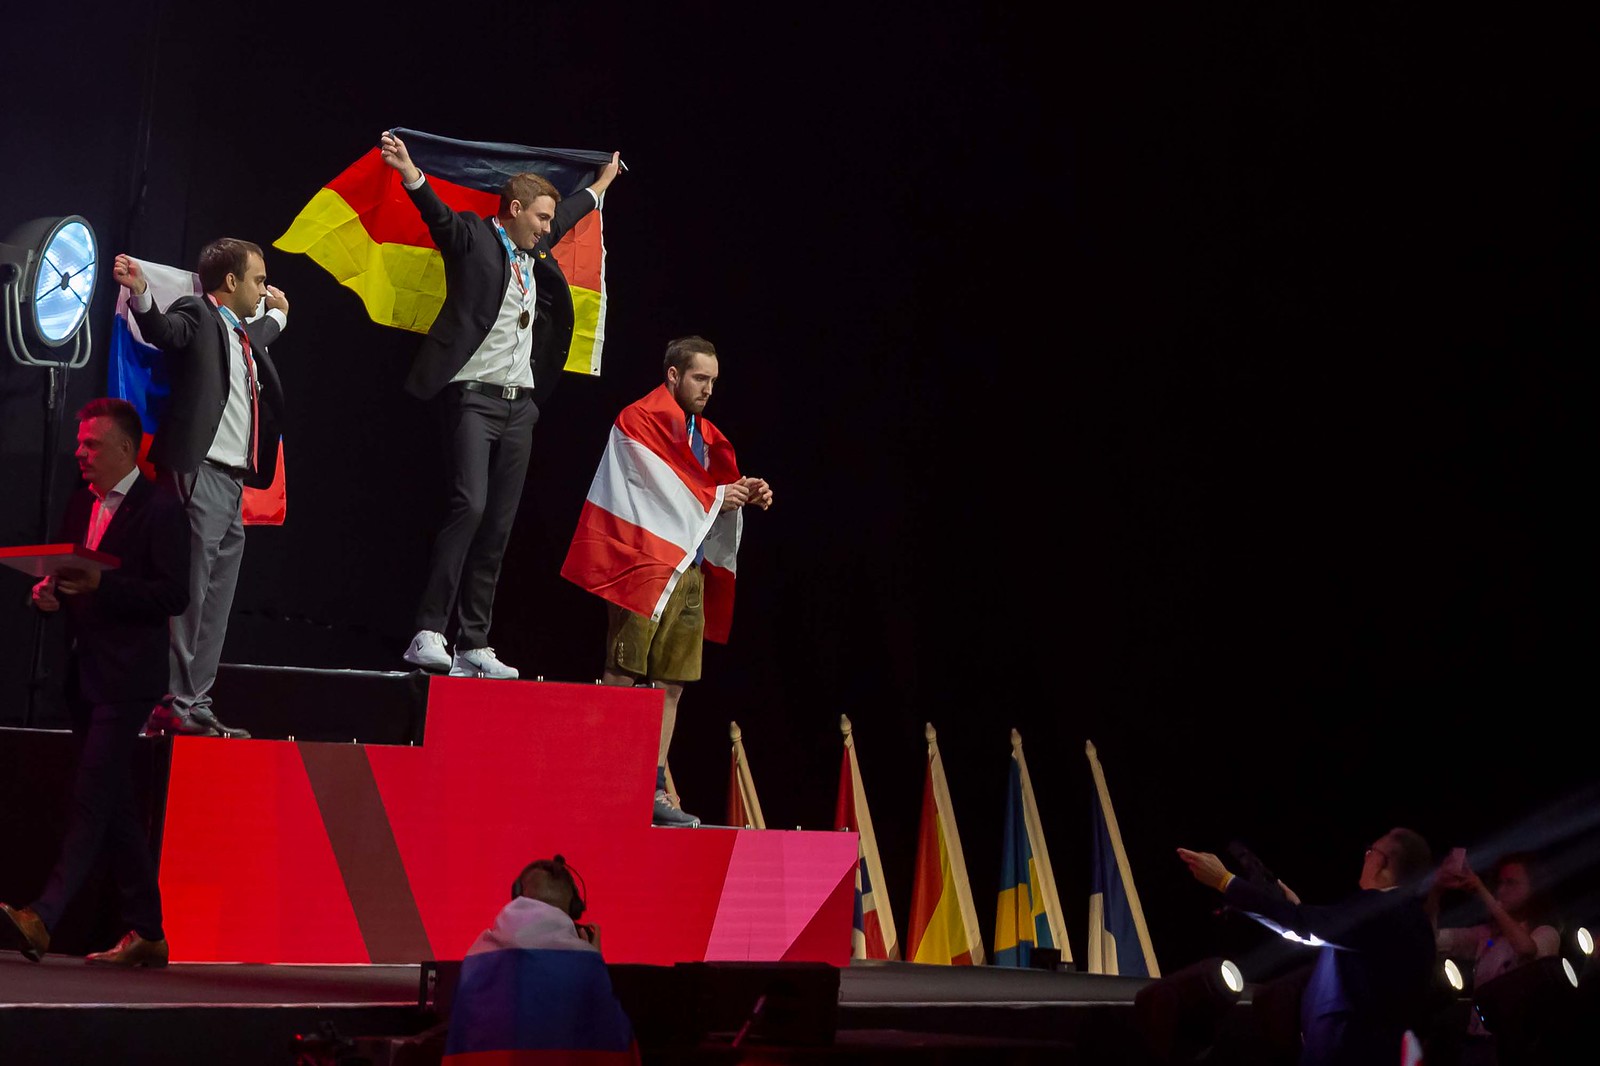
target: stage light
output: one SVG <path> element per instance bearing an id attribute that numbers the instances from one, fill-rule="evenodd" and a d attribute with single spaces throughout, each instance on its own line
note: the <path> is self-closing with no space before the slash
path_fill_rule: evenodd
<path id="1" fill-rule="evenodd" d="M 1567 947 L 1571 955 L 1578 956 L 1587 959 L 1592 958 L 1594 954 L 1594 938 L 1589 929 L 1579 925 L 1570 935 L 1564 938 L 1568 943 Z"/>
<path id="2" fill-rule="evenodd" d="M 79 215 L 35 219 L 14 229 L 0 245 L 0 315 L 5 343 L 18 363 L 49 367 L 79 367 L 88 361 L 91 346 L 87 318 L 98 268 L 98 248 L 92 227 Z M 73 350 L 64 358 L 37 354 L 32 350 L 38 345 L 53 352 L 70 344 Z"/>
<path id="3" fill-rule="evenodd" d="M 1454 960 L 1446 958 L 1443 964 L 1442 970 L 1446 982 L 1454 992 L 1458 993 L 1464 990 L 1465 985 L 1463 975 Z"/>
<path id="4" fill-rule="evenodd" d="M 87 319 L 98 267 L 97 243 L 89 223 L 78 215 L 36 219 L 15 228 L 0 245 L 0 342 L 18 364 L 43 368 L 47 373 L 42 392 L 44 411 L 37 524 L 39 541 L 47 540 L 54 521 L 51 491 L 60 435 L 61 403 L 66 393 L 68 371 L 86 365 L 92 353 L 92 335 Z M 35 611 L 30 656 L 32 664 L 23 724 L 31 727 L 43 672 L 43 615 Z"/>
<path id="5" fill-rule="evenodd" d="M 1525 964 L 1498 976 L 1478 988 L 1473 997 L 1480 1018 L 1504 1051 L 1514 1056 L 1534 1046 L 1541 1036 L 1563 1031 L 1577 1002 L 1577 974 L 1568 960 L 1559 956 L 1550 956 Z"/>
<path id="6" fill-rule="evenodd" d="M 1142 987 L 1135 995 L 1134 1012 L 1147 1049 L 1160 1062 L 1189 1062 L 1207 1051 L 1216 1041 L 1221 1024 L 1229 1009 L 1238 1003 L 1245 984 L 1241 969 L 1230 960 L 1215 957 L 1201 961 Z"/>

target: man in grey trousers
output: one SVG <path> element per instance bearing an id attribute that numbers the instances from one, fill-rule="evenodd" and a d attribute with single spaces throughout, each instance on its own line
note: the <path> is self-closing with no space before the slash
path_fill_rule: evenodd
<path id="1" fill-rule="evenodd" d="M 281 291 L 268 285 L 261 247 L 244 240 L 223 238 L 207 244 L 199 256 L 198 273 L 204 296 L 184 296 L 164 310 L 156 307 L 138 263 L 126 255 L 116 256 L 112 276 L 130 291 L 130 308 L 145 340 L 163 351 L 172 391 L 149 454 L 162 486 L 183 502 L 190 527 L 189 607 L 171 624 L 170 699 L 153 709 L 145 730 L 240 737 L 249 733 L 222 725 L 212 710 L 210 691 L 216 677 L 244 547 L 242 499 L 246 479 L 269 471 L 276 458 L 276 433 L 266 429 L 282 406 L 282 392 L 267 350 L 287 324 L 288 303 Z M 247 322 L 264 300 L 266 314 Z"/>

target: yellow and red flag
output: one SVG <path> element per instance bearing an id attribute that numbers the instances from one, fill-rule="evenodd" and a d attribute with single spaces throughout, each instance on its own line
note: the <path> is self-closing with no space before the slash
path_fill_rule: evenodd
<path id="1" fill-rule="evenodd" d="M 924 728 L 929 751 L 910 913 L 906 958 L 913 962 L 952 965 L 982 965 L 985 961 L 968 875 L 934 728 L 929 724 Z"/>
<path id="2" fill-rule="evenodd" d="M 445 277 L 442 257 L 405 191 L 399 173 L 384 163 L 376 146 L 320 189 L 273 246 L 283 251 L 306 254 L 359 296 L 374 322 L 426 334 L 445 299 Z M 563 197 L 581 193 L 612 156 L 606 152 L 539 148 L 504 143 L 464 141 L 398 128 L 412 158 L 441 199 L 454 210 L 487 215 L 497 211 L 501 185 L 516 173 L 535 172 L 549 179 Z M 601 210 L 587 214 L 552 250 L 570 286 L 575 316 L 574 334 L 565 370 L 599 375 L 606 320 L 605 253 Z"/>

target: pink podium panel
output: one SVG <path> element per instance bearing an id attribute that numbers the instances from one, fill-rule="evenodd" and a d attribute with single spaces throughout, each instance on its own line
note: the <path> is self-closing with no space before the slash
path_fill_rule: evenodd
<path id="1" fill-rule="evenodd" d="M 561 853 L 586 882 L 589 920 L 600 925 L 607 961 L 661 964 L 708 960 L 848 962 L 857 842 L 855 833 L 653 828 L 650 822 L 662 701 L 659 691 L 598 686 L 437 678 L 430 683 L 425 742 L 421 747 L 175 738 L 165 818 L 161 870 L 166 929 L 174 961 L 361 963 L 460 958 L 509 897 L 512 879 L 528 861 Z"/>

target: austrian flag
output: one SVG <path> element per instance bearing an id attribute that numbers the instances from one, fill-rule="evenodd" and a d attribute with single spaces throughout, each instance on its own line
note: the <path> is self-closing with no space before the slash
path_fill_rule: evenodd
<path id="1" fill-rule="evenodd" d="M 704 417 L 696 420 L 707 451 L 707 465 L 702 468 L 689 443 L 686 416 L 664 384 L 622 411 L 616 420 L 587 497 L 561 573 L 577 585 L 625 609 L 657 621 L 675 585 L 703 546 L 705 639 L 726 644 L 731 625 L 737 552 L 742 531 L 742 511 L 722 512 L 726 486 L 740 479 L 732 444 Z"/>

